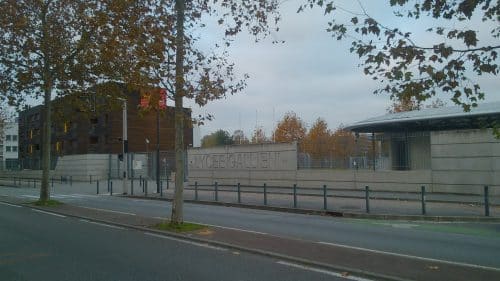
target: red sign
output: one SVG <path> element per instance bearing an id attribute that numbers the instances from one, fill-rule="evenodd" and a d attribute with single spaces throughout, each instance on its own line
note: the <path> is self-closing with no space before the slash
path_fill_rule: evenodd
<path id="1" fill-rule="evenodd" d="M 160 95 L 159 104 L 159 108 L 162 109 L 166 109 L 167 103 L 167 93 L 166 89 L 160 89 L 159 93 Z"/>
<path id="2" fill-rule="evenodd" d="M 159 91 L 158 92 L 146 91 L 141 92 L 140 104 L 139 106 L 144 109 L 148 109 L 150 107 L 152 94 L 154 94 L 159 95 L 158 100 L 158 108 L 164 110 L 162 109 L 166 109 L 167 105 L 167 93 L 166 89 L 159 89 Z"/>

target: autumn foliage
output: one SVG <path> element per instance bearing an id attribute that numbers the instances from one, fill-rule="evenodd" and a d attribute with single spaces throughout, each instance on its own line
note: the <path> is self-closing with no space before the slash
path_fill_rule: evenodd
<path id="1" fill-rule="evenodd" d="M 319 118 L 314 122 L 308 131 L 303 121 L 293 112 L 288 112 L 277 125 L 273 134 L 275 142 L 297 142 L 299 151 L 300 157 L 309 163 L 309 165 L 316 167 L 335 168 L 345 168 L 350 166 L 351 157 L 359 156 L 372 157 L 372 147 L 371 142 L 366 135 L 361 135 L 356 137 L 354 133 L 348 130 L 344 129 L 343 124 L 333 131 L 328 128 L 327 122 L 323 119 Z"/>
<path id="2" fill-rule="evenodd" d="M 296 141 L 299 142 L 303 140 L 306 134 L 306 129 L 304 124 L 302 120 L 293 112 L 288 112 L 278 124 L 273 133 L 273 138 L 274 142 L 292 142 Z"/>

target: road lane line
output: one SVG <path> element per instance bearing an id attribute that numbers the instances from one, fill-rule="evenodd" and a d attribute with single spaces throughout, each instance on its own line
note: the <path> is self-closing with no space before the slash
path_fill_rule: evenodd
<path id="1" fill-rule="evenodd" d="M 40 196 L 28 195 L 19 195 L 18 197 L 35 198 L 38 199 L 39 197 Z"/>
<path id="2" fill-rule="evenodd" d="M 130 215 L 134 215 L 134 216 L 137 214 L 132 213 L 117 211 L 106 209 L 95 208 L 91 207 L 79 206 L 77 204 L 77 208 L 78 207 L 89 209 L 101 211 L 103 211 L 115 213 Z"/>
<path id="3" fill-rule="evenodd" d="M 268 233 L 261 232 L 249 230 L 243 229 L 238 228 L 228 227 L 217 225 L 203 223 L 197 222 L 185 221 L 189 223 L 200 224 L 213 227 L 217 227 L 219 228 L 233 230 L 247 232 L 251 233 L 264 235 L 268 235 Z"/>
<path id="4" fill-rule="evenodd" d="M 240 231 L 258 234 L 265 235 L 270 235 L 267 233 L 261 232 L 243 229 L 230 227 L 223 226 L 210 224 L 200 222 L 186 221 L 184 222 L 198 224 L 214 227 L 225 229 Z M 168 220 L 168 218 L 164 217 L 154 217 L 152 218 L 163 220 Z"/>
<path id="5" fill-rule="evenodd" d="M 31 209 L 31 210 L 36 212 L 50 215 L 58 217 L 66 218 L 66 216 L 58 214 L 53 213 L 40 210 L 36 209 Z"/>
<path id="6" fill-rule="evenodd" d="M 112 225 L 108 224 L 101 223 L 97 222 L 90 221 L 86 221 L 86 223 L 102 226 L 110 228 L 124 230 L 124 228 L 122 227 Z"/>
<path id="7" fill-rule="evenodd" d="M 200 243 L 182 239 L 166 236 L 153 233 L 144 232 L 144 234 L 150 236 L 174 241 L 192 245 L 205 248 L 222 251 L 227 251 L 227 249 L 225 248 L 214 246 L 208 244 Z"/>
<path id="8" fill-rule="evenodd" d="M 15 205 L 7 203 L 1 202 L 0 203 L 0 204 L 9 206 L 14 207 L 21 208 L 22 206 Z"/>
<path id="9" fill-rule="evenodd" d="M 500 268 L 491 267 L 474 264 L 459 262 L 450 261 L 431 258 L 428 258 L 417 256 L 403 254 L 370 249 L 346 245 L 327 242 L 318 242 L 316 243 L 327 245 L 356 250 L 364 251 L 373 253 L 390 255 L 399 257 L 415 259 L 431 262 L 445 263 L 446 264 L 473 268 L 486 270 L 490 270 L 500 272 Z"/>
<path id="10" fill-rule="evenodd" d="M 283 265 L 292 267 L 300 269 L 328 275 L 332 276 L 349 280 L 358 281 L 372 281 L 372 279 L 368 279 L 360 277 L 348 275 L 340 273 L 312 267 L 307 266 L 288 262 L 284 261 L 277 261 L 277 263 Z"/>

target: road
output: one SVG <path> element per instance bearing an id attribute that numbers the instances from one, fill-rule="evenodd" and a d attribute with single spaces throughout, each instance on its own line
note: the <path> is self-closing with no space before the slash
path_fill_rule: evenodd
<path id="1" fill-rule="evenodd" d="M 267 211 L 194 204 L 185 204 L 185 220 L 195 222 L 260 232 L 287 237 L 303 239 L 325 243 L 330 243 L 400 254 L 491 267 L 500 268 L 500 224 L 480 224 L 426 223 L 359 220 L 305 215 Z M 170 213 L 170 203 L 163 201 L 142 200 L 114 197 L 103 195 L 75 195 L 67 194 L 53 196 L 59 200 L 79 206 L 117 211 L 152 217 L 167 217 Z M 18 189 L 0 188 L 0 194 L 7 194 L 33 200 L 38 196 L 35 189 Z"/>
<path id="2" fill-rule="evenodd" d="M 307 268 L 299 268 L 295 265 L 265 257 L 236 252 L 227 249 L 173 239 L 107 225 L 98 224 L 87 221 L 41 213 L 29 208 L 0 204 L 0 280 L 66 280 L 122 280 L 246 280 L 350 280 L 334 276 L 338 273 Z"/>

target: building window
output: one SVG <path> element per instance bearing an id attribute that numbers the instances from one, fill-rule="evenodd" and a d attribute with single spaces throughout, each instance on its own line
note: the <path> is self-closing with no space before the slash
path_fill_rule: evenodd
<path id="1" fill-rule="evenodd" d="M 69 129 L 69 125 L 68 122 L 64 122 L 63 128 L 63 132 L 66 133 L 68 133 Z"/>
<path id="2" fill-rule="evenodd" d="M 6 146 L 6 152 L 11 152 L 11 146 Z"/>
<path id="3" fill-rule="evenodd" d="M 6 135 L 6 141 L 11 141 L 11 137 L 13 136 L 9 135 Z"/>
<path id="4" fill-rule="evenodd" d="M 30 144 L 28 147 L 28 153 L 32 154 L 33 152 L 33 145 Z"/>
<path id="5" fill-rule="evenodd" d="M 90 137 L 89 138 L 89 143 L 93 145 L 98 144 L 98 137 L 96 136 L 92 136 Z"/>
<path id="6" fill-rule="evenodd" d="M 29 132 L 29 139 L 33 139 L 33 130 L 32 128 Z"/>
<path id="7" fill-rule="evenodd" d="M 18 147 L 16 146 L 12 146 L 12 152 L 18 152 Z"/>
<path id="8" fill-rule="evenodd" d="M 55 148 L 56 152 L 61 152 L 62 150 L 62 142 L 58 141 L 57 143 L 56 141 L 56 146 Z"/>
<path id="9" fill-rule="evenodd" d="M 12 141 L 18 141 L 18 136 L 17 135 L 13 135 L 12 137 Z"/>

